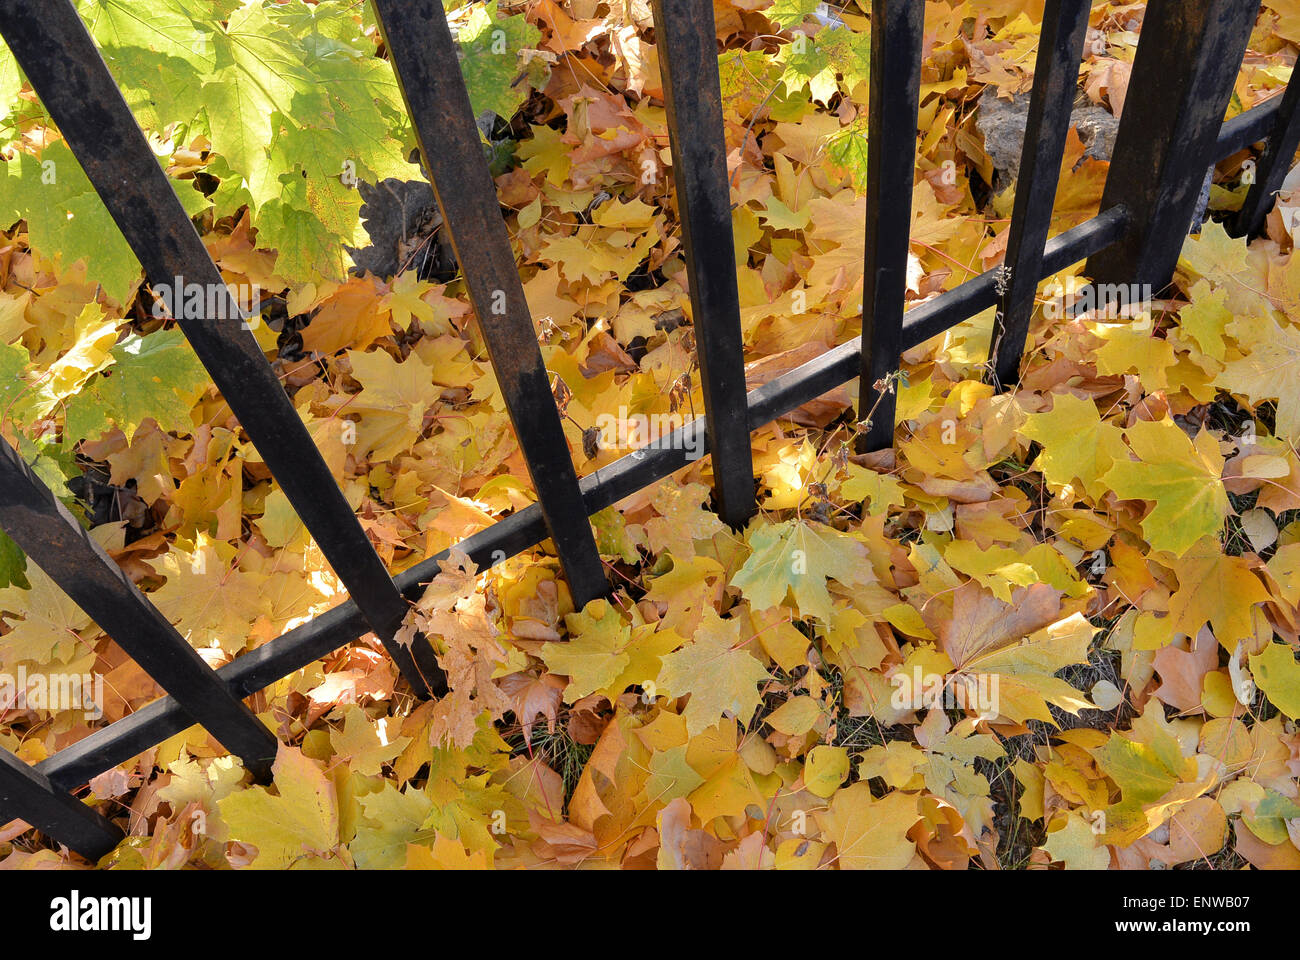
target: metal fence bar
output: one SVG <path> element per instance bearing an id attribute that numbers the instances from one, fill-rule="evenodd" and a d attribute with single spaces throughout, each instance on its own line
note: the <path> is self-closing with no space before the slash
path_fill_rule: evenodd
<path id="1" fill-rule="evenodd" d="M 1149 285 L 1157 295 L 1170 283 L 1202 189 L 1206 172 L 1215 159 L 1215 145 L 1260 4 L 1249 0 L 1150 0 L 1144 16 L 1142 31 L 1102 201 L 1102 209 L 1123 203 L 1133 213 L 1133 228 L 1123 240 L 1090 259 L 1083 272 L 1098 284 Z"/>
<path id="2" fill-rule="evenodd" d="M 231 752 L 239 756 L 256 777 L 268 776 L 278 741 L 239 698 L 233 697 L 208 665 L 93 538 L 83 528 L 8 442 L 0 440 L 0 525 L 26 553 L 101 628 Z"/>
<path id="3" fill-rule="evenodd" d="M 1288 83 L 1265 148 L 1256 165 L 1255 179 L 1241 208 L 1229 224 L 1229 233 L 1234 236 L 1246 236 L 1252 238 L 1264 232 L 1266 218 L 1288 173 L 1300 143 L 1300 75 L 1295 75 Z"/>
<path id="4" fill-rule="evenodd" d="M 992 373 L 1000 385 L 1011 386 L 1016 382 L 1034 307 L 1045 243 L 1048 238 L 1064 150 L 1077 91 L 1081 53 L 1091 7 L 1091 0 L 1047 0 L 1040 39 L 1006 256 L 1005 293 L 1001 298 L 991 343 L 994 363 Z"/>
<path id="5" fill-rule="evenodd" d="M 1268 138 L 1275 128 L 1276 120 L 1284 100 L 1284 94 L 1275 94 L 1267 100 L 1239 114 L 1226 122 L 1219 132 L 1216 146 L 1215 159 L 1216 163 L 1253 144 Z"/>
<path id="6" fill-rule="evenodd" d="M 70 0 L 0 0 L 0 31 L 142 265 L 152 284 L 197 283 L 220 299 L 218 317 L 240 318 L 240 312 Z M 178 318 L 180 327 L 316 542 L 417 694 L 424 697 L 445 687 L 429 642 L 420 637 L 410 650 L 392 639 L 408 609 L 253 335 L 236 319 Z"/>
<path id="7" fill-rule="evenodd" d="M 467 286 L 493 366 L 553 540 L 578 608 L 609 591 L 608 583 L 582 499 L 575 470 L 540 350 L 507 230 L 485 158 L 445 13 L 440 0 L 374 0 L 373 6 L 416 133 L 448 234 Z"/>
<path id="8" fill-rule="evenodd" d="M 892 383 L 882 394 L 874 386 L 899 367 L 902 350 L 901 334 L 905 304 L 915 162 L 925 4 L 911 0 L 872 0 L 868 139 L 867 216 L 862 313 L 862 358 L 859 392 L 859 420 L 871 419 L 871 426 L 857 439 L 859 453 L 891 447 L 895 424 L 897 385 Z"/>
<path id="9" fill-rule="evenodd" d="M 6 816 L 18 818 L 90 860 L 97 860 L 114 849 L 125 835 L 119 828 L 96 811 L 69 794 L 54 788 L 47 777 L 6 750 L 0 749 L 0 806 Z"/>
<path id="10" fill-rule="evenodd" d="M 695 0 L 653 0 L 656 41 L 663 77 L 675 182 L 707 422 L 712 451 L 715 496 L 719 515 L 734 528 L 742 527 L 757 511 L 751 443 L 746 421 L 744 356 L 718 62 L 715 18 L 712 6 Z"/>

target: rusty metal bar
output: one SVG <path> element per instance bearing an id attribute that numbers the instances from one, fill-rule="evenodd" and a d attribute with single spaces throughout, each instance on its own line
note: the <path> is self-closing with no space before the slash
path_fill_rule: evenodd
<path id="1" fill-rule="evenodd" d="M 677 199 L 686 260 L 693 319 L 714 471 L 714 489 L 719 515 L 734 528 L 741 528 L 757 511 L 751 441 L 746 425 L 744 356 L 719 75 L 715 20 L 712 6 L 691 0 L 653 0 L 653 12 L 663 77 Z"/>
<path id="2" fill-rule="evenodd" d="M 1000 301 L 991 344 L 996 382 L 1007 387 L 1016 382 L 1033 311 L 1045 244 L 1049 235 L 1054 204 L 1074 101 L 1077 94 L 1080 58 L 1091 6 L 1090 0 L 1047 0 L 1041 33 L 1006 256 L 1004 277 L 1005 291 Z"/>
<path id="3" fill-rule="evenodd" d="M 859 453 L 892 447 L 895 422 L 897 384 L 889 384 L 882 394 L 875 386 L 899 368 L 902 350 L 901 337 L 905 305 L 915 163 L 925 4 L 907 0 L 873 0 L 871 19 L 871 55 L 868 138 L 867 218 L 862 315 L 862 360 L 859 391 L 859 421 L 870 419 L 872 425 L 857 439 Z"/>
<path id="4" fill-rule="evenodd" d="M 608 592 L 609 587 L 580 492 L 578 480 L 552 392 L 493 181 L 489 173 L 445 13 L 439 0 L 373 0 L 373 4 L 417 137 L 449 237 L 465 280 L 512 423 L 577 607 Z"/>
<path id="5" fill-rule="evenodd" d="M 1264 233 L 1267 214 L 1272 208 L 1300 145 L 1300 75 L 1293 75 L 1280 99 L 1279 110 L 1269 135 L 1267 144 L 1255 167 L 1255 179 L 1241 208 L 1231 222 L 1229 231 L 1231 235 L 1253 238 Z"/>

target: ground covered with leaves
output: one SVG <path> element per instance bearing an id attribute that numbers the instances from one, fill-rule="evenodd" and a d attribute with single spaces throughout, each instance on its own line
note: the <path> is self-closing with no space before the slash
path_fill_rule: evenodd
<path id="1" fill-rule="evenodd" d="M 1215 220 L 1240 205 L 1249 184 L 1248 150 L 1217 168 L 1206 227 L 1185 245 L 1175 289 L 1123 316 L 1068 312 L 1079 267 L 1045 287 L 1017 388 L 1000 394 L 986 383 L 990 312 L 904 355 L 894 449 L 854 457 L 856 382 L 753 434 L 761 514 L 737 533 L 711 513 L 707 458 L 593 518 L 615 593 L 576 611 L 554 556 L 539 548 L 479 572 L 454 545 L 532 500 L 527 475 L 465 291 L 432 210 L 371 251 L 369 183 L 421 180 L 410 129 L 367 4 L 87 0 L 78 4 L 227 282 L 261 294 L 252 328 L 380 554 L 393 571 L 454 548 L 407 623 L 432 638 L 452 687 L 438 702 L 415 701 L 371 635 L 257 693 L 249 702 L 283 743 L 271 785 L 258 785 L 197 727 L 96 778 L 78 794 L 130 833 L 102 867 L 1151 868 L 1300 868 L 1300 276 L 1288 192 L 1255 243 L 1231 240 Z M 6 50 L 0 52 L 0 224 L 0 429 L 211 665 L 226 664 L 345 599 L 340 585 L 174 324 Z M 452 9 L 467 79 L 576 465 L 589 474 L 702 411 L 652 16 L 644 0 L 503 0 Z M 743 329 L 751 388 L 860 335 L 869 22 L 860 8 L 794 0 L 716 2 Z M 913 307 L 1001 263 L 1013 200 L 978 129 L 979 105 L 1030 89 L 1042 0 L 928 3 L 909 285 Z M 0 541 L 0 673 L 100 675 L 99 715 L 0 703 L 0 744 L 33 764 L 157 698 L 162 691 L 8 540 Z M 1080 75 L 1080 99 L 1115 114 L 1121 110 L 1145 4 L 1097 2 Z M 1266 0 L 1229 111 L 1233 115 L 1282 90 L 1300 45 L 1300 3 Z M 1095 214 L 1108 167 L 1072 133 L 1052 231 Z M 88 865 L 18 821 L 0 826 L 0 869 Z M 355 267 L 390 259 L 389 276 Z"/>

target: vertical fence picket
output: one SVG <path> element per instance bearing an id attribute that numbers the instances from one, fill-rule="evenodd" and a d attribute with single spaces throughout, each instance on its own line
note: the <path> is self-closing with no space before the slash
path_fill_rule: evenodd
<path id="1" fill-rule="evenodd" d="M 1122 240 L 1090 258 L 1083 272 L 1097 284 L 1131 284 L 1159 293 L 1169 285 L 1200 197 L 1206 173 L 1215 159 L 1217 137 L 1260 5 L 1248 0 L 1150 0 L 1144 15 L 1140 39 L 1102 201 L 1102 209 L 1124 204 L 1132 218 L 1130 229 Z"/>
<path id="2" fill-rule="evenodd" d="M 1300 143 L 1300 74 L 1296 74 L 1289 82 L 1281 98 L 1281 104 L 1266 146 L 1255 167 L 1255 179 L 1241 208 L 1229 224 L 1230 235 L 1252 238 L 1263 233 L 1267 216 L 1288 173 Z"/>
<path id="3" fill-rule="evenodd" d="M 859 391 L 859 420 L 870 418 L 872 424 L 857 440 L 860 453 L 891 447 L 895 423 L 897 383 L 879 394 L 874 386 L 899 368 L 901 356 L 901 335 L 905 303 L 915 163 L 925 4 L 911 0 L 872 0 L 868 142 L 867 217 L 862 314 L 862 360 Z"/>
<path id="4" fill-rule="evenodd" d="M 277 748 L 277 740 L 243 703 L 232 696 L 214 672 L 94 539 L 87 533 L 8 442 L 0 438 L 0 524 L 29 557 L 105 632 L 232 753 L 237 754 L 257 777 L 267 776 Z"/>
<path id="5" fill-rule="evenodd" d="M 90 860 L 97 860 L 112 850 L 123 838 L 122 831 L 103 816 L 71 795 L 53 787 L 46 776 L 27 765 L 7 750 L 0 749 L 0 808 L 6 817 L 15 817 L 20 819 Z"/>
<path id="6" fill-rule="evenodd" d="M 251 331 L 243 327 L 240 311 L 70 0 L 0 0 L 0 32 L 145 270 L 146 279 L 156 286 L 171 285 L 177 276 L 210 292 L 219 300 L 215 316 L 176 318 L 183 332 L 303 522 L 418 696 L 444 691 L 446 684 L 429 644 L 422 636 L 409 648 L 394 642 L 395 634 L 408 609 Z"/>
<path id="7" fill-rule="evenodd" d="M 1012 386 L 1017 379 L 1034 305 L 1070 121 L 1077 90 L 1082 46 L 1087 29 L 1091 0 L 1047 0 L 1040 38 L 1005 262 L 1005 290 L 1001 296 L 991 344 L 994 377 L 1001 386 Z"/>
<path id="8" fill-rule="evenodd" d="M 493 182 L 489 173 L 450 29 L 440 0 L 374 0 L 373 4 L 417 137 L 449 238 L 462 271 L 496 375 L 574 599 L 579 608 L 609 589 L 547 374 Z"/>
<path id="9" fill-rule="evenodd" d="M 653 0 L 653 12 L 664 87 L 677 196 L 713 466 L 715 495 L 720 516 L 733 527 L 742 527 L 757 510 L 747 409 L 742 335 L 718 62 L 715 20 L 712 6 L 692 0 Z"/>

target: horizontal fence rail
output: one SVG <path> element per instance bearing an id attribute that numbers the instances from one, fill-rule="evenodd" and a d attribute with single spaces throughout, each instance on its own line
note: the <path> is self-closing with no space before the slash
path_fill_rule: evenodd
<path id="1" fill-rule="evenodd" d="M 44 774 L 28 765 L 8 751 L 0 750 L 0 807 L 9 816 L 16 816 L 48 835 L 57 838 L 71 849 L 90 859 L 96 859 L 114 848 L 123 838 L 123 831 L 109 820 L 71 795 L 55 787 Z"/>
<path id="2" fill-rule="evenodd" d="M 705 411 L 703 417 L 587 476 L 577 478 L 459 68 L 446 14 L 439 0 L 371 0 L 538 500 L 457 544 L 482 571 L 551 540 L 578 605 L 609 590 L 588 517 L 712 454 L 716 507 L 734 527 L 755 513 L 750 434 L 835 388 L 859 379 L 859 416 L 872 420 L 859 448 L 878 450 L 892 444 L 895 400 L 873 388 L 899 368 L 901 353 L 993 307 L 992 375 L 1004 386 L 1016 380 L 1039 283 L 1073 265 L 1167 284 L 1210 165 L 1263 140 L 1269 144 L 1234 230 L 1257 233 L 1300 140 L 1300 84 L 1224 124 L 1221 120 L 1258 6 L 1230 0 L 1151 0 L 1100 214 L 1048 239 L 1089 6 L 1088 0 L 1048 0 L 1005 264 L 904 312 L 924 6 L 911 0 L 873 0 L 863 334 L 747 393 L 712 12 L 687 0 L 653 0 Z M 31 767 L 0 750 L 0 816 L 19 818 L 93 860 L 120 842 L 121 830 L 71 794 L 88 781 L 199 722 L 259 774 L 277 743 L 241 701 L 373 630 L 418 695 L 439 694 L 446 686 L 427 639 L 403 648 L 392 639 L 408 607 L 439 572 L 450 549 L 390 577 L 344 498 L 256 341 L 240 324 L 201 318 L 178 323 L 350 594 L 344 602 L 213 672 L 9 447 L 0 442 L 0 523 L 73 599 L 163 686 L 168 694 Z M 0 30 L 154 283 L 185 276 L 226 288 L 69 0 L 0 0 Z M 1155 134 L 1168 142 L 1143 146 Z"/>
<path id="3" fill-rule="evenodd" d="M 174 699 L 166 696 L 103 728 L 40 763 L 37 768 L 61 789 L 71 789 L 187 728 L 191 721 Z M 247 697 L 357 639 L 367 628 L 354 602 L 349 600 L 220 668 L 217 673 L 237 697 Z M 705 421 L 701 418 L 581 479 L 584 502 L 589 515 L 609 507 L 644 488 L 653 485 L 693 462 L 690 450 L 710 447 Z M 858 376 L 862 345 L 856 338 L 747 393 L 748 430 L 755 431 Z M 905 351 L 996 305 L 997 270 L 990 271 L 907 313 L 900 342 Z M 534 503 L 457 544 L 482 571 L 540 545 L 549 536 L 539 507 Z M 1112 210 L 1053 239 L 1047 245 L 1042 280 L 1116 241 L 1127 223 L 1122 210 Z M 395 576 L 396 583 L 406 597 L 415 600 L 451 556 L 446 549 Z"/>

